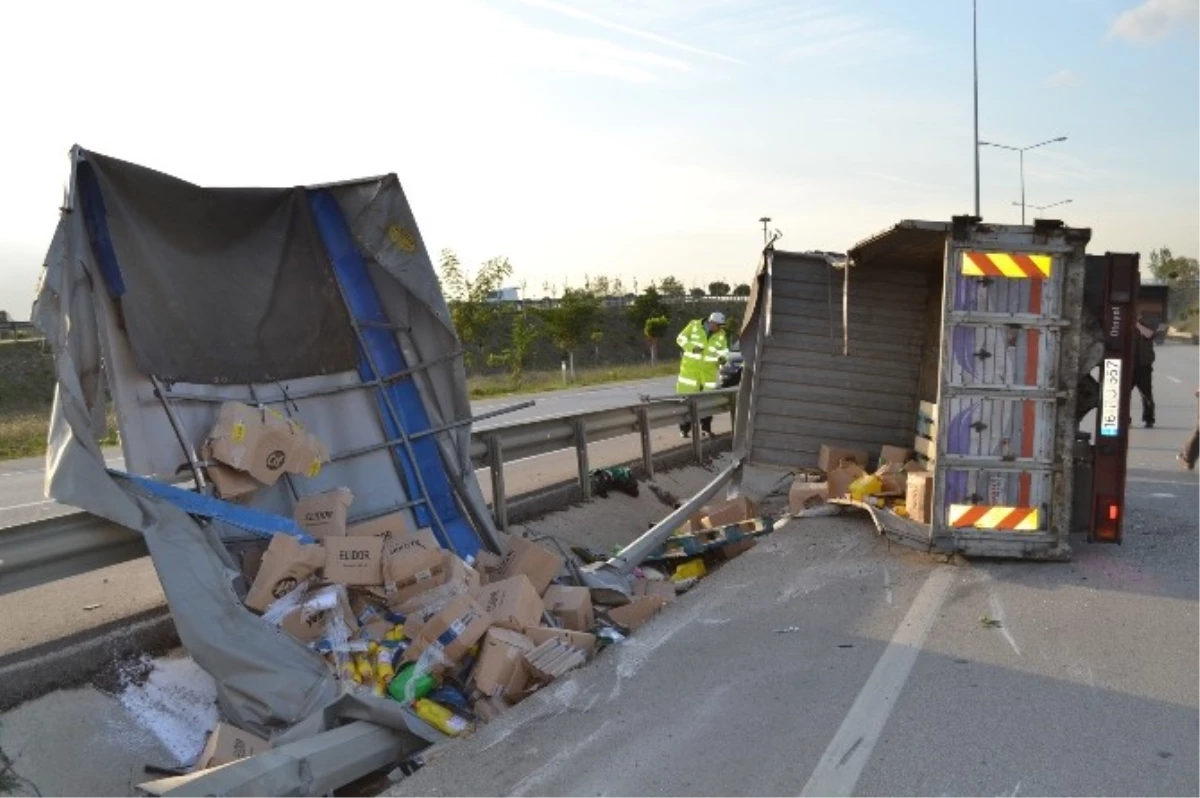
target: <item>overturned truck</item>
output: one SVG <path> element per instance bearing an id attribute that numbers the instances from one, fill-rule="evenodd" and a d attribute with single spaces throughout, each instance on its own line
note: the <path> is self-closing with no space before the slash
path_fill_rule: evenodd
<path id="1" fill-rule="evenodd" d="M 1123 499 L 1132 321 L 1137 285 L 1137 256 L 1086 256 L 1090 231 L 1048 221 L 1028 226 L 987 225 L 970 216 L 946 222 L 905 221 L 854 246 L 844 259 L 821 253 L 792 253 L 766 248 L 741 338 L 744 367 L 734 451 L 744 464 L 799 470 L 831 467 L 819 460 L 822 451 L 878 451 L 887 446 L 913 452 L 921 490 L 930 491 L 925 511 L 905 512 L 839 495 L 830 499 L 869 511 L 881 533 L 898 542 L 929 551 L 991 557 L 1068 559 L 1071 532 L 1083 528 L 1095 540 L 1119 542 Z M 1093 447 L 1079 421 L 1096 415 L 1097 439 Z"/>

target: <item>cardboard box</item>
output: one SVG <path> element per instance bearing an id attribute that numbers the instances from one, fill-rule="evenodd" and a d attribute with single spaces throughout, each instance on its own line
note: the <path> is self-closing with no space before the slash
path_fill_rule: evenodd
<path id="1" fill-rule="evenodd" d="M 845 462 L 827 473 L 827 485 L 829 498 L 846 498 L 852 482 L 867 473 L 854 462 Z"/>
<path id="2" fill-rule="evenodd" d="M 382 561 L 383 539 L 372 537 L 355 537 L 343 536 L 327 538 L 324 542 L 326 550 L 326 560 L 324 574 L 326 581 L 349 585 L 377 586 L 382 584 Z"/>
<path id="3" fill-rule="evenodd" d="M 211 464 L 206 467 L 206 474 L 216 489 L 217 495 L 220 499 L 231 500 L 252 494 L 262 486 L 258 481 L 246 473 L 215 461 L 210 445 L 206 444 L 201 448 L 200 455 L 201 459 Z"/>
<path id="4" fill-rule="evenodd" d="M 537 626 L 524 628 L 524 635 L 536 645 L 540 645 L 551 639 L 558 639 L 590 655 L 595 651 L 597 639 L 593 634 L 549 627 Z"/>
<path id="5" fill-rule="evenodd" d="M 907 482 L 904 464 L 888 462 L 875 471 L 875 475 L 879 477 L 882 484 L 882 494 L 901 495 L 905 494 Z"/>
<path id="6" fill-rule="evenodd" d="M 346 532 L 346 521 L 348 510 L 355 496 L 350 489 L 342 487 L 334 490 L 297 499 L 294 509 L 294 520 L 314 538 L 321 539 L 332 536 L 344 536 Z"/>
<path id="7" fill-rule="evenodd" d="M 549 683 L 564 675 L 575 667 L 579 667 L 586 662 L 587 656 L 584 652 L 557 639 L 550 639 L 530 651 L 522 653 L 522 657 L 532 676 L 540 682 Z"/>
<path id="8" fill-rule="evenodd" d="M 673 602 L 677 596 L 674 582 L 667 580 L 636 579 L 633 585 L 633 596 L 640 596 L 644 595 L 659 596 L 665 599 L 669 602 Z M 755 539 L 749 539 L 752 543 Z"/>
<path id="9" fill-rule="evenodd" d="M 522 654 L 533 650 L 536 646 L 529 638 L 520 633 L 507 629 L 493 627 L 487 631 L 481 644 L 480 653 L 471 678 L 476 688 L 483 694 L 492 697 L 513 694 L 523 689 L 529 680 L 529 673 L 522 659 Z"/>
<path id="10" fill-rule="evenodd" d="M 736 498 L 714 503 L 702 508 L 700 521 L 701 529 L 707 529 L 718 528 L 756 517 L 759 512 L 756 503 L 744 495 Z"/>
<path id="11" fill-rule="evenodd" d="M 285 615 L 280 624 L 281 629 L 301 642 L 307 644 L 320 639 L 327 634 L 330 619 L 335 611 L 326 607 L 318 606 L 310 599 L 306 601 Z M 336 606 L 336 612 L 340 612 L 347 629 L 348 634 L 352 635 L 358 633 L 359 625 L 348 602 L 339 597 Z"/>
<path id="12" fill-rule="evenodd" d="M 444 551 L 430 528 L 423 528 L 415 531 L 406 530 L 383 534 L 384 542 L 384 553 L 385 557 L 401 553 L 410 553 L 416 551 L 433 551 L 440 552 Z"/>
<path id="13" fill-rule="evenodd" d="M 401 603 L 445 582 L 449 576 L 451 563 L 447 556 L 453 558 L 454 554 L 437 549 L 428 549 L 421 547 L 400 549 L 384 555 L 382 578 L 390 601 Z"/>
<path id="14" fill-rule="evenodd" d="M 898 466 L 902 466 L 911 459 L 911 452 L 910 448 L 887 445 L 881 446 L 880 461 L 880 466 L 889 463 Z"/>
<path id="15" fill-rule="evenodd" d="M 490 616 L 476 600 L 468 595 L 460 595 L 450 601 L 423 625 L 417 637 L 405 653 L 405 661 L 414 662 L 435 641 L 441 643 L 444 655 L 449 662 L 457 662 L 479 641 L 488 630 L 491 624 Z"/>
<path id="16" fill-rule="evenodd" d="M 303 544 L 295 537 L 281 533 L 273 536 L 268 547 L 262 556 L 256 577 L 246 596 L 245 606 L 263 613 L 275 601 L 294 590 L 301 581 L 308 579 L 327 564 L 327 551 L 319 544 Z"/>
<path id="17" fill-rule="evenodd" d="M 518 631 L 528 626 L 535 626 L 539 624 L 544 610 L 543 600 L 527 575 L 522 573 L 515 576 L 480 587 L 478 596 L 480 604 L 491 618 L 493 625 Z"/>
<path id="18" fill-rule="evenodd" d="M 426 590 L 406 600 L 400 601 L 390 600 L 388 606 L 392 611 L 404 616 L 406 629 L 410 628 L 410 624 L 414 623 L 425 610 L 440 607 L 455 597 L 462 595 L 473 595 L 479 588 L 477 575 L 471 580 L 469 568 L 450 552 L 444 554 L 451 559 L 446 580 L 441 584 Z"/>
<path id="19" fill-rule="evenodd" d="M 328 453 L 320 443 L 295 422 L 270 409 L 249 406 L 238 402 L 226 402 L 221 406 L 216 423 L 210 434 L 210 445 L 213 458 L 235 469 L 245 472 L 264 485 L 273 485 L 283 473 L 307 474 L 314 477 L 319 472 L 321 463 L 328 460 Z"/>
<path id="20" fill-rule="evenodd" d="M 819 450 L 818 461 L 818 468 L 827 473 L 835 468 L 844 461 L 851 461 L 863 468 L 867 468 L 869 456 L 867 451 L 827 445 L 822 445 Z"/>
<path id="21" fill-rule="evenodd" d="M 661 596 L 655 595 L 635 596 L 630 603 L 609 611 L 609 616 L 612 621 L 631 631 L 638 629 L 668 604 L 667 600 Z"/>
<path id="22" fill-rule="evenodd" d="M 789 491 L 789 510 L 793 513 L 798 513 L 824 504 L 829 497 L 828 485 L 824 482 L 807 482 L 798 477 L 793 483 Z"/>
<path id="23" fill-rule="evenodd" d="M 595 625 L 594 612 L 589 588 L 583 587 L 552 585 L 547 590 L 543 598 L 544 608 L 559 619 L 565 628 L 575 631 L 590 631 Z"/>
<path id="24" fill-rule="evenodd" d="M 906 488 L 905 509 L 909 518 L 919 523 L 932 523 L 933 517 L 932 511 L 933 491 L 934 485 L 932 472 L 920 470 L 908 471 Z"/>
<path id="25" fill-rule="evenodd" d="M 269 749 L 270 745 L 267 741 L 241 729 L 226 723 L 218 723 L 209 736 L 206 744 L 193 768 L 193 772 L 216 767 L 256 755 Z"/>
<path id="26" fill-rule="evenodd" d="M 530 541 L 511 535 L 502 535 L 508 546 L 507 553 L 503 555 L 502 562 L 491 581 L 507 580 L 520 574 L 527 576 L 540 597 L 562 569 L 564 564 L 563 558 Z"/>
<path id="27" fill-rule="evenodd" d="M 350 525 L 346 533 L 351 536 L 379 536 L 390 535 L 394 537 L 400 537 L 413 534 L 413 529 L 405 513 L 401 511 L 392 513 L 369 520 Z"/>

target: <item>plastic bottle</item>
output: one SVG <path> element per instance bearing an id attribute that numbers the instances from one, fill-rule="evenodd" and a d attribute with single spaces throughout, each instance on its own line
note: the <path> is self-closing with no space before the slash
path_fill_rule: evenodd
<path id="1" fill-rule="evenodd" d="M 405 690 L 415 671 L 415 664 L 410 663 L 400 670 L 391 681 L 387 688 L 388 694 L 394 699 L 402 703 L 407 701 Z M 431 674 L 424 674 L 413 683 L 413 699 L 420 699 L 429 694 L 437 685 L 437 679 Z"/>
<path id="2" fill-rule="evenodd" d="M 395 678 L 395 672 L 392 661 L 393 652 L 385 647 L 379 647 L 374 653 L 375 677 L 375 695 L 383 696 L 389 683 Z"/>
<path id="3" fill-rule="evenodd" d="M 860 477 L 853 481 L 849 487 L 849 491 L 851 498 L 855 501 L 862 502 L 865 497 L 880 493 L 882 490 L 882 480 L 876 475 L 872 474 L 868 474 Z"/>
<path id="4" fill-rule="evenodd" d="M 375 680 L 375 673 L 372 665 L 371 658 L 368 653 L 363 652 L 354 654 L 354 663 L 359 676 L 360 683 L 367 685 L 371 685 Z"/>
<path id="5" fill-rule="evenodd" d="M 456 736 L 469 729 L 469 722 L 455 714 L 450 710 L 426 698 L 420 698 L 414 704 L 414 710 L 419 717 L 448 736 Z"/>

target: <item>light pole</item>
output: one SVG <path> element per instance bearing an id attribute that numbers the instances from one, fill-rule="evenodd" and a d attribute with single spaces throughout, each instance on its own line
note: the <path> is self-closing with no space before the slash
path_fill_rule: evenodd
<path id="1" fill-rule="evenodd" d="M 1073 199 L 1066 199 L 1051 204 L 1039 206 L 1037 205 L 1029 205 L 1029 207 L 1039 212 L 1055 207 L 1071 203 Z M 1012 205 L 1021 207 L 1022 203 L 1013 201 Z"/>
<path id="2" fill-rule="evenodd" d="M 763 224 L 764 247 L 766 247 L 769 242 L 768 224 L 769 224 L 771 220 L 770 217 L 765 216 L 760 218 L 759 222 Z"/>
<path id="3" fill-rule="evenodd" d="M 977 39 L 978 0 L 973 0 L 973 87 L 974 121 L 974 193 L 975 217 L 981 218 L 980 201 L 980 177 L 979 102 Z"/>
<path id="4" fill-rule="evenodd" d="M 1024 152 L 1053 143 L 1061 142 L 1068 140 L 1064 135 L 1056 138 L 1040 142 L 1036 144 L 1023 147 L 1014 147 L 1007 145 L 990 142 L 979 141 L 978 144 L 984 146 L 989 146 L 1018 152 L 1019 156 L 1020 179 L 1021 185 L 1021 203 L 1022 213 L 1021 224 L 1025 225 L 1025 185 L 1023 169 L 1023 160 Z"/>

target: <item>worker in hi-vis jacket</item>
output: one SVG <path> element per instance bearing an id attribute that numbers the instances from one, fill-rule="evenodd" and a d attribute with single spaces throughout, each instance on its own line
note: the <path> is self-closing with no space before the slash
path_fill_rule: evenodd
<path id="1" fill-rule="evenodd" d="M 706 320 L 694 319 L 678 335 L 676 341 L 682 352 L 679 375 L 676 386 L 676 394 L 689 394 L 718 388 L 719 366 L 727 359 L 729 352 L 728 340 L 724 327 L 726 320 L 722 313 L 714 312 Z M 701 430 L 711 436 L 712 415 L 700 419 Z M 679 424 L 683 438 L 691 434 L 691 420 Z"/>

